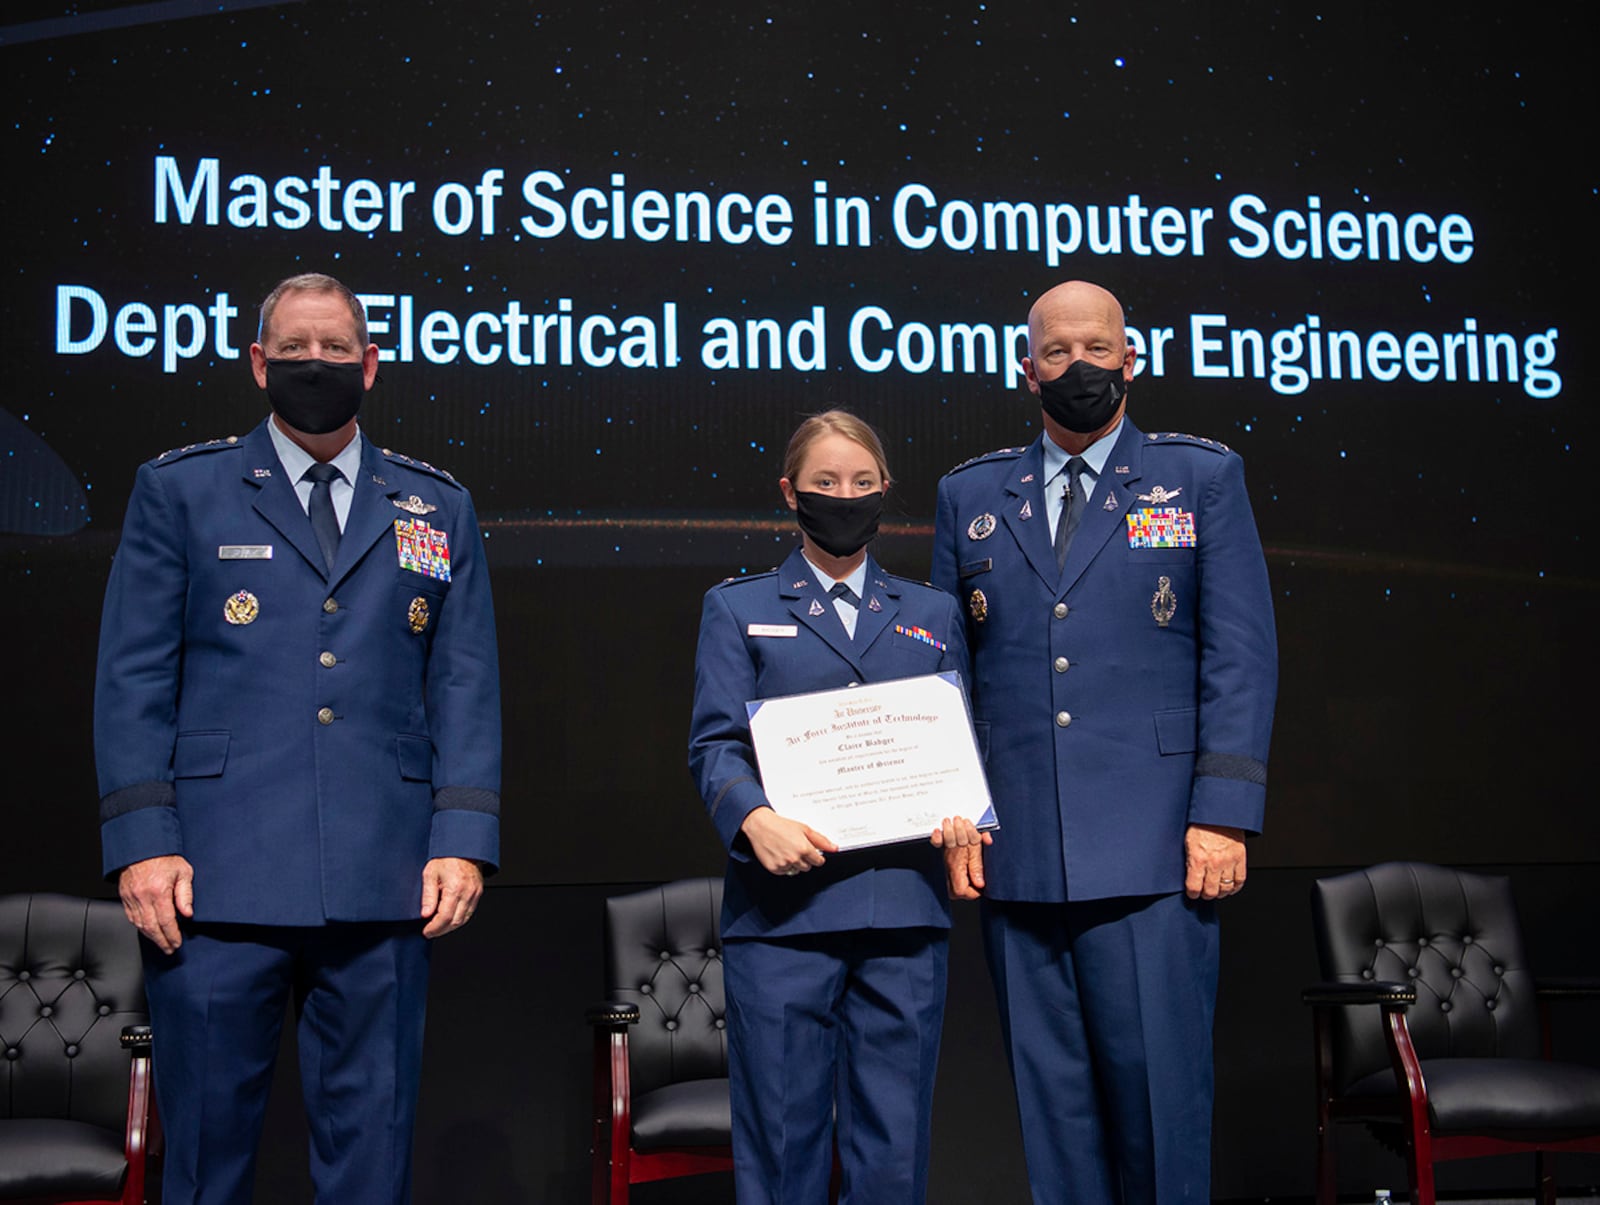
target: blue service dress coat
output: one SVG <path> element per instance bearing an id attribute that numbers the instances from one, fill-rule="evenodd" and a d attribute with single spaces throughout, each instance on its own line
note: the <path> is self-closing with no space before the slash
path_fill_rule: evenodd
<path id="1" fill-rule="evenodd" d="M 1042 436 L 1028 447 L 991 453 L 953 469 L 939 482 L 933 581 L 964 604 L 973 668 L 970 692 L 976 722 L 988 728 L 988 777 L 1001 829 L 985 853 L 986 896 L 1000 900 L 1045 902 L 1173 893 L 1184 887 L 1184 830 L 1193 822 L 1260 831 L 1276 684 L 1276 643 L 1268 577 L 1238 455 L 1216 441 L 1186 435 L 1142 433 L 1126 419 L 1071 544 L 1064 570 L 1057 570 L 1044 494 Z"/>
<path id="2" fill-rule="evenodd" d="M 333 921 L 416 920 L 424 862 L 440 855 L 497 863 L 500 745 L 498 666 L 489 586 L 472 499 L 447 473 L 364 442 L 349 513 L 331 574 L 264 423 L 249 434 L 169 452 L 139 468 L 105 600 L 96 687 L 95 726 L 105 872 L 157 855 L 182 854 L 194 867 L 195 919 L 302 927 Z"/>
<path id="3" fill-rule="evenodd" d="M 751 741 L 746 702 L 954 670 L 966 677 L 968 654 L 956 601 L 941 590 L 885 573 L 870 555 L 854 640 L 848 637 L 833 604 L 798 548 L 776 572 L 730 579 L 706 593 L 699 639 L 689 753 L 691 770 L 722 842 L 730 851 L 724 898 L 724 938 L 773 937 L 873 928 L 950 927 L 942 855 L 925 841 L 829 855 L 824 866 L 794 877 L 773 876 L 752 855 L 739 830 L 750 810 L 767 804 Z M 915 627 L 931 633 L 938 646 L 908 633 Z M 756 634 L 773 629 L 794 631 L 792 636 Z"/>

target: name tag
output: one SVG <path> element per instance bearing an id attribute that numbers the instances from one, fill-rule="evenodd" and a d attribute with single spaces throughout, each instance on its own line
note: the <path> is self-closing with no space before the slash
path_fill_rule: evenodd
<path id="1" fill-rule="evenodd" d="M 273 545 L 219 545 L 218 550 L 218 559 L 223 560 L 271 560 L 273 555 Z"/>
<path id="2" fill-rule="evenodd" d="M 797 637 L 798 631 L 797 625 L 751 623 L 747 627 L 747 635 L 753 637 Z"/>

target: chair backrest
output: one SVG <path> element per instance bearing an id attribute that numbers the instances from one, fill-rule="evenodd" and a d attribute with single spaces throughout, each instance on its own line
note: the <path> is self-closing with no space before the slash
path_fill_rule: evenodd
<path id="1" fill-rule="evenodd" d="M 1420 1058 L 1539 1057 L 1537 1005 L 1508 879 L 1420 863 L 1388 863 L 1316 881 L 1312 893 L 1313 918 L 1323 979 L 1350 982 L 1390 981 L 1413 984 L 1418 997 L 1406 1020 Z M 1390 1066 L 1378 1008 L 1346 1008 L 1336 1010 L 1333 1033 L 1335 1091 L 1342 1091 L 1361 1078 Z"/>
<path id="2" fill-rule="evenodd" d="M 631 1090 L 637 1095 L 673 1082 L 727 1077 L 727 1035 L 719 916 L 724 888 L 721 879 L 700 878 L 679 881 L 608 899 L 606 909 L 606 954 L 607 998 L 637 1004 L 641 1020 L 629 1030 Z"/>
<path id="3" fill-rule="evenodd" d="M 76 1120 L 122 1131 L 126 1120 L 129 1057 L 119 1044 L 123 1026 L 149 1023 L 137 935 L 119 904 L 51 894 L 0 896 L 0 1119 L 38 1118 Z"/>

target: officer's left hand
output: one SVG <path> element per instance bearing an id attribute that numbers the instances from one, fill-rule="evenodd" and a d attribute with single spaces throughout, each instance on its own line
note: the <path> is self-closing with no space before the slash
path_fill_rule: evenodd
<path id="1" fill-rule="evenodd" d="M 1185 890 L 1188 898 L 1212 900 L 1233 895 L 1243 888 L 1246 878 L 1246 850 L 1243 830 L 1235 827 L 1198 824 L 1188 826 L 1185 838 L 1186 874 Z"/>
<path id="2" fill-rule="evenodd" d="M 430 918 L 422 933 L 426 938 L 435 938 L 458 929 L 470 920 L 480 900 L 484 887 L 483 874 L 478 865 L 470 860 L 452 857 L 444 857 L 428 860 L 423 871 L 421 917 Z"/>

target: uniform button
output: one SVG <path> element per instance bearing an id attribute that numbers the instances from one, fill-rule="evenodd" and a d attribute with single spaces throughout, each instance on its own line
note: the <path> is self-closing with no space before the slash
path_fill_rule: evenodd
<path id="1" fill-rule="evenodd" d="M 1068 606 L 1063 602 L 1058 602 L 1053 609 L 1053 614 L 1056 619 L 1062 619 L 1066 618 L 1069 612 Z"/>
<path id="2" fill-rule="evenodd" d="M 320 654 L 319 659 L 320 664 L 326 668 L 333 668 L 337 663 L 337 657 L 330 651 L 325 651 Z"/>
<path id="3" fill-rule="evenodd" d="M 859 686 L 859 682 L 856 681 L 852 681 L 847 684 L 847 688 L 854 688 Z"/>
<path id="4" fill-rule="evenodd" d="M 335 715 L 332 709 L 328 707 L 322 707 L 317 713 L 318 722 L 324 725 L 331 725 L 335 719 Z"/>
<path id="5" fill-rule="evenodd" d="M 339 605 L 335 598 L 329 597 L 324 602 L 322 606 L 325 613 L 332 614 L 338 611 Z"/>
<path id="6" fill-rule="evenodd" d="M 1055 721 L 1058 726 L 1064 728 L 1070 725 L 1072 718 L 1070 714 L 1064 710 L 1056 714 Z"/>
<path id="7" fill-rule="evenodd" d="M 1053 664 L 1055 672 L 1060 673 L 1066 672 L 1070 664 L 1069 659 L 1063 656 L 1055 659 Z"/>

